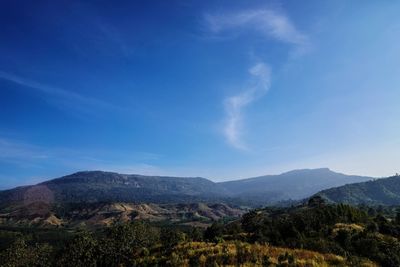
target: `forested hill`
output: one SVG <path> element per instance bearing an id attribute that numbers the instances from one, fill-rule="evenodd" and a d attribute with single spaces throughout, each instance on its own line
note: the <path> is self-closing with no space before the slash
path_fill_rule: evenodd
<path id="1" fill-rule="evenodd" d="M 107 202 L 144 203 L 183 203 L 206 202 L 227 202 L 242 205 L 249 205 L 258 206 L 276 203 L 280 201 L 291 200 L 298 200 L 312 195 L 327 188 L 343 185 L 348 183 L 364 181 L 372 179 L 371 177 L 355 176 L 340 174 L 326 168 L 322 169 L 312 169 L 296 170 L 277 175 L 271 175 L 227 182 L 216 183 L 205 178 L 197 177 L 177 177 L 133 175 L 99 171 L 89 171 L 79 172 L 31 186 L 26 186 L 0 192 L 0 208 L 14 203 L 22 203 L 27 204 L 38 201 L 46 203 Z"/>
<path id="2" fill-rule="evenodd" d="M 152 202 L 156 203 L 163 202 L 179 202 L 205 200 L 217 197 L 224 193 L 224 189 L 213 182 L 204 178 L 195 177 L 193 178 L 173 177 L 130 175 L 99 171 L 88 171 L 84 172 L 79 172 L 32 186 L 26 186 L 0 192 L 0 203 L 28 202 L 28 203 L 37 201 L 62 203 L 65 202 Z"/>
<path id="3" fill-rule="evenodd" d="M 400 205 L 400 178 L 399 174 L 394 176 L 365 182 L 350 184 L 342 186 L 321 191 L 317 194 L 329 201 L 337 203 L 344 203 L 356 205 L 360 204 L 375 205 Z"/>

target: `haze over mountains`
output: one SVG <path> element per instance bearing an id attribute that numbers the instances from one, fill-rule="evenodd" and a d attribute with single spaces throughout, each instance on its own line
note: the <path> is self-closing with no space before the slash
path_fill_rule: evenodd
<path id="1" fill-rule="evenodd" d="M 321 190 L 346 184 L 371 180 L 372 177 L 349 175 L 334 172 L 327 168 L 321 168 L 319 169 L 309 169 L 295 170 L 283 173 L 279 175 L 268 175 L 246 179 L 221 183 L 225 190 L 238 197 L 251 197 L 260 201 L 271 202 L 291 199 L 294 200 L 305 198 Z"/>
<path id="2" fill-rule="evenodd" d="M 4 207 L 8 203 L 31 202 L 37 199 L 50 203 L 104 202 L 164 203 L 183 203 L 204 201 L 206 202 L 227 201 L 231 203 L 243 204 L 264 205 L 286 200 L 296 200 L 304 198 L 328 188 L 340 186 L 346 184 L 371 180 L 371 177 L 343 175 L 325 168 L 311 169 L 295 170 L 278 175 L 269 175 L 240 180 L 216 183 L 204 178 L 197 177 L 191 178 L 133 175 L 120 174 L 111 172 L 93 171 L 79 172 L 32 186 L 26 186 L 0 192 L 0 201 Z"/>

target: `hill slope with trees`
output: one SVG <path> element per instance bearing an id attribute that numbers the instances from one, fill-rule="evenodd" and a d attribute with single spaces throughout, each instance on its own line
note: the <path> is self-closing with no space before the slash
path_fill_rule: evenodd
<path id="1" fill-rule="evenodd" d="M 316 194 L 333 203 L 345 203 L 354 205 L 358 205 L 362 204 L 367 205 L 400 205 L 400 175 L 396 175 L 388 178 L 383 178 L 365 182 L 350 184 L 334 188 L 324 190 Z"/>
<path id="2" fill-rule="evenodd" d="M 142 221 L 116 224 L 93 231 L 66 231 L 61 228 L 52 230 L 46 233 L 37 228 L 0 228 L 0 262 L 5 266 L 221 266 L 361 266 L 368 267 L 379 266 L 396 267 L 400 265 L 400 214 L 392 214 L 385 216 L 381 214 L 371 215 L 365 210 L 346 205 L 334 205 L 326 204 L 321 197 L 313 197 L 307 204 L 295 207 L 283 208 L 266 208 L 254 210 L 244 215 L 240 219 L 229 222 L 217 221 L 205 230 L 189 226 L 166 225 L 154 224 Z"/>

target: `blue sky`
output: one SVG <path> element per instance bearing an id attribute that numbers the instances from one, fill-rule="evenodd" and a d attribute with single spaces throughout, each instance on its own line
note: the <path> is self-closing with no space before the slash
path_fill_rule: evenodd
<path id="1" fill-rule="evenodd" d="M 387 176 L 399 171 L 400 147 L 400 16 L 400 2 L 394 1 L 133 1 L 0 1 L 0 176 L 2 188 L 33 183 L 77 171 L 98 169 L 128 173 L 206 177 L 216 181 L 283 172 L 291 169 L 327 167 L 340 172 L 376 176 Z"/>

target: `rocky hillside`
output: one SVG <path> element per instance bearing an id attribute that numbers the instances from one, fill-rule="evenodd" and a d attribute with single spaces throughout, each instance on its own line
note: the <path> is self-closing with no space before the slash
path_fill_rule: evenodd
<path id="1" fill-rule="evenodd" d="M 41 202 L 38 202 L 27 205 L 23 205 L 3 210 L 0 214 L 0 224 L 12 225 L 57 226 L 78 227 L 87 226 L 91 227 L 111 225 L 115 223 L 126 222 L 137 220 L 144 220 L 184 224 L 202 226 L 206 226 L 212 222 L 225 218 L 236 218 L 243 214 L 245 210 L 234 208 L 224 204 L 207 204 L 203 203 L 185 204 L 158 204 L 106 203 L 66 204 L 54 206 Z"/>

